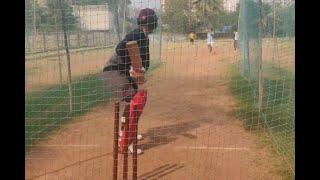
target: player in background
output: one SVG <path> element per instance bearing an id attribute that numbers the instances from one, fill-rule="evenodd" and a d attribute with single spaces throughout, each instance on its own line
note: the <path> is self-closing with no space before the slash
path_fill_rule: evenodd
<path id="1" fill-rule="evenodd" d="M 211 29 L 208 29 L 207 36 L 207 44 L 210 54 L 212 52 L 213 48 L 214 38 L 213 40 L 214 33 L 213 32 L 213 28 L 209 28 Z"/>
<path id="2" fill-rule="evenodd" d="M 237 49 L 238 43 L 237 44 L 238 41 L 239 36 L 238 38 L 238 32 L 236 31 L 234 31 L 234 51 L 238 50 Z"/>
<path id="3" fill-rule="evenodd" d="M 191 45 L 193 45 L 196 37 L 196 33 L 193 31 L 192 30 L 189 34 L 189 38 Z"/>

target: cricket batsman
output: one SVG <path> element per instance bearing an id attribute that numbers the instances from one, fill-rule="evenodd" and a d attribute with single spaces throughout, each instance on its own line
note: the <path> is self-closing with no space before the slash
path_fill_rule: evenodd
<path id="1" fill-rule="evenodd" d="M 131 153 L 133 153 L 133 148 L 132 143 L 135 130 L 135 119 L 134 107 L 137 107 L 138 111 L 138 117 L 142 116 L 141 115 L 147 99 L 147 91 L 138 89 L 139 85 L 144 84 L 144 73 L 148 71 L 150 62 L 149 47 L 149 40 L 148 35 L 154 31 L 157 27 L 157 21 L 158 19 L 154 10 L 148 8 L 140 10 L 137 20 L 137 28 L 127 34 L 123 40 L 116 45 L 115 53 L 107 62 L 103 70 L 102 77 L 105 83 L 106 88 L 112 92 L 117 101 L 121 101 L 127 104 L 127 108 L 130 103 L 129 124 L 129 131 L 124 131 L 124 129 L 120 132 L 119 149 L 120 153 L 124 151 L 125 143 L 125 139 L 128 138 L 128 148 Z M 137 43 L 141 59 L 142 68 L 138 70 L 134 70 L 131 59 L 128 53 L 127 42 L 137 41 Z M 143 139 L 141 135 L 138 135 L 137 140 Z M 142 153 L 142 149 L 137 149 L 138 154 Z M 122 120 L 125 119 L 123 112 Z M 125 109 L 126 112 L 129 109 Z"/>

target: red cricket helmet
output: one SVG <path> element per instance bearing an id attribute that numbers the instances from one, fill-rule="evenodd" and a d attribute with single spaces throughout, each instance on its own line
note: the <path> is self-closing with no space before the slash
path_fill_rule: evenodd
<path id="1" fill-rule="evenodd" d="M 139 16 L 138 16 L 137 20 L 137 24 L 140 25 L 147 25 L 149 29 L 149 30 L 154 31 L 152 30 L 156 29 L 158 24 L 157 23 L 158 19 L 154 10 L 147 8 L 140 10 Z"/>

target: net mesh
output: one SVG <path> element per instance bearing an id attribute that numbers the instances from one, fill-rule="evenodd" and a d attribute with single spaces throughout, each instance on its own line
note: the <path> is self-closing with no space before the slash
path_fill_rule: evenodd
<path id="1" fill-rule="evenodd" d="M 143 152 L 138 158 L 138 179 L 289 179 L 294 177 L 295 87 L 295 33 L 294 24 L 295 2 L 291 0 L 164 0 L 25 0 L 25 119 L 26 179 L 111 179 L 113 175 L 113 142 L 118 142 L 114 130 L 114 102 L 118 101 L 115 95 L 123 90 L 113 90 L 105 87 L 115 82 L 122 86 L 126 83 L 122 79 L 115 81 L 120 76 L 110 73 L 105 79 L 100 76 L 107 63 L 118 59 L 114 57 L 119 43 L 131 32 L 138 27 L 137 18 L 141 9 L 152 8 L 158 16 L 158 28 L 148 35 L 149 43 L 150 66 L 145 76 L 147 81 L 142 87 L 147 90 L 148 97 L 142 114 L 138 121 L 138 132 L 143 138 L 138 140 L 138 148 Z M 122 154 L 118 154 L 118 179 L 134 173 L 131 160 L 134 156 L 129 153 L 128 173 L 123 171 L 126 165 L 122 163 L 125 158 Z M 120 123 L 122 114 L 128 104 L 120 101 Z M 141 41 L 148 39 L 139 37 Z"/>
<path id="2" fill-rule="evenodd" d="M 239 43 L 240 50 L 239 61 L 237 67 L 238 71 L 241 76 L 241 86 L 235 91 L 242 91 L 240 98 L 243 103 L 247 104 L 247 108 L 240 113 L 244 117 L 248 128 L 253 129 L 261 127 L 265 128 L 271 135 L 274 143 L 278 151 L 288 163 L 287 165 L 294 171 L 294 148 L 295 116 L 294 112 L 295 78 L 294 64 L 295 59 L 294 55 L 295 49 L 295 33 L 294 29 L 295 23 L 294 19 L 295 5 L 295 1 L 272 1 L 242 0 L 240 2 L 239 25 L 238 23 L 240 36 Z M 262 24 L 259 23 L 262 18 Z"/>

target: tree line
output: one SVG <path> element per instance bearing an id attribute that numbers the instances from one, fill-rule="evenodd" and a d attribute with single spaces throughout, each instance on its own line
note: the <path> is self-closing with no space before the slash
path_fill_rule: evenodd
<path id="1" fill-rule="evenodd" d="M 212 28 L 216 31 L 221 31 L 225 25 L 232 26 L 232 30 L 237 30 L 240 10 L 239 2 L 236 6 L 235 11 L 228 11 L 224 9 L 222 0 L 169 0 L 165 5 L 163 16 L 164 31 L 175 33 L 187 33 L 191 31 L 201 32 L 205 32 L 208 28 Z M 275 34 L 278 36 L 294 36 L 295 8 L 294 0 L 293 2 L 285 6 L 278 3 L 274 4 L 271 2 L 263 2 L 262 7 L 264 31 L 264 36 L 272 36 L 273 32 L 273 28 L 275 25 Z M 258 14 L 260 7 L 258 1 L 250 0 L 246 0 L 246 11 L 248 12 L 247 17 L 248 23 L 253 27 L 257 27 L 258 20 L 259 14 Z M 251 28 L 253 32 L 251 33 L 257 33 L 258 29 Z M 276 15 L 274 19 L 274 11 Z"/>

